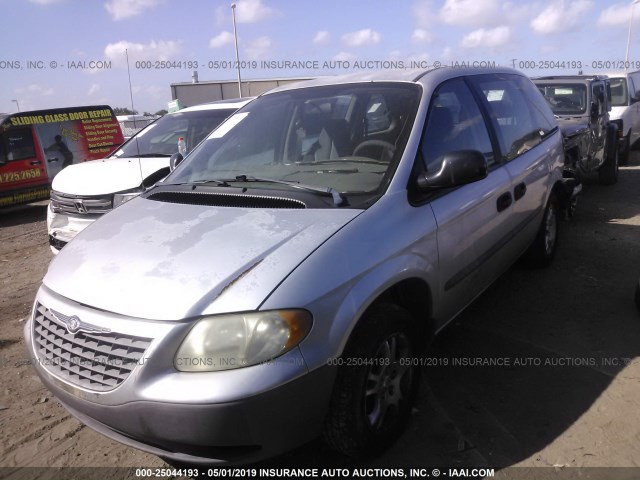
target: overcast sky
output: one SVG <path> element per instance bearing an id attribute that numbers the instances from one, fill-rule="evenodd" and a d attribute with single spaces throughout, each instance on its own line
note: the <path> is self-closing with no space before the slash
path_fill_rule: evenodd
<path id="1" fill-rule="evenodd" d="M 318 0 L 314 1 L 272 0 L 236 0 L 240 59 L 250 63 L 242 71 L 243 79 L 329 75 L 378 66 L 409 66 L 413 61 L 426 65 L 484 61 L 519 68 L 529 74 L 576 73 L 579 65 L 585 73 L 599 71 L 597 61 L 604 70 L 614 70 L 625 57 L 629 21 L 631 17 L 632 0 L 548 0 L 532 1 L 510 0 Z M 128 49 L 135 110 L 153 112 L 165 108 L 171 98 L 170 83 L 190 81 L 195 61 L 200 80 L 235 80 L 236 76 L 230 1 L 197 0 L 0 0 L 2 16 L 0 63 L 0 112 L 15 112 L 17 99 L 21 110 L 106 103 L 114 107 L 131 107 L 125 50 Z M 629 60 L 640 61 L 640 4 L 634 14 Z M 555 62 L 546 70 L 528 68 L 546 60 Z M 307 62 L 287 69 L 283 61 Z M 262 68 L 265 61 L 280 61 L 268 69 Z"/>

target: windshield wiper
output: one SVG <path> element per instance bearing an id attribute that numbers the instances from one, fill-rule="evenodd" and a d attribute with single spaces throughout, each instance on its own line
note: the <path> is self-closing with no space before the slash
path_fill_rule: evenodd
<path id="1" fill-rule="evenodd" d="M 325 195 L 331 195 L 335 206 L 347 206 L 348 204 L 347 198 L 337 190 L 331 187 L 319 187 L 321 186 L 303 184 L 298 182 L 257 177 L 250 177 L 246 175 L 237 175 L 234 180 L 241 182 L 264 182 L 287 185 L 287 186 Z"/>
<path id="2" fill-rule="evenodd" d="M 231 185 L 224 180 L 210 179 L 208 180 L 201 180 L 185 182 L 171 183 L 161 183 L 161 185 L 166 186 L 174 186 L 195 185 L 202 185 L 212 183 L 214 183 L 220 186 L 227 187 L 231 187 Z"/>
<path id="3" fill-rule="evenodd" d="M 135 153 L 137 154 L 132 155 L 132 157 L 138 157 L 142 158 L 153 157 L 171 157 L 171 154 L 161 153 L 147 153 L 139 154 Z"/>

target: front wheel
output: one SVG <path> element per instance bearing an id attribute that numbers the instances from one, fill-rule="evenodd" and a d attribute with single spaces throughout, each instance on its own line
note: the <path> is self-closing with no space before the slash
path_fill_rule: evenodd
<path id="1" fill-rule="evenodd" d="M 628 162 L 631 147 L 630 142 L 630 132 L 625 138 L 620 148 L 619 155 L 619 160 L 618 158 L 619 165 L 626 165 Z"/>
<path id="2" fill-rule="evenodd" d="M 618 181 L 619 160 L 617 144 L 615 148 L 608 149 L 607 157 L 605 161 L 601 166 L 598 172 L 599 174 L 599 183 L 603 185 L 614 185 Z"/>
<path id="3" fill-rule="evenodd" d="M 352 335 L 342 356 L 324 429 L 324 440 L 333 448 L 343 454 L 357 458 L 378 454 L 391 445 L 401 434 L 409 418 L 418 383 L 418 369 L 415 361 L 417 349 L 417 333 L 413 318 L 406 310 L 391 304 L 382 304 L 372 308 L 363 318 Z"/>
<path id="4" fill-rule="evenodd" d="M 534 241 L 525 254 L 524 259 L 530 265 L 536 267 L 544 267 L 549 265 L 553 260 L 557 247 L 558 231 L 559 227 L 558 214 L 558 202 L 554 193 L 551 193 L 544 212 L 542 223 Z"/>

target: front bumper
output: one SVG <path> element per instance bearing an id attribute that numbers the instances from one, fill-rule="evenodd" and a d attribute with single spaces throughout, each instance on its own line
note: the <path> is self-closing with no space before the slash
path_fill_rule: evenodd
<path id="1" fill-rule="evenodd" d="M 127 378 L 117 387 L 107 391 L 90 390 L 61 377 L 44 360 L 35 345 L 33 329 L 34 317 L 25 325 L 25 339 L 35 369 L 45 385 L 75 417 L 98 432 L 130 446 L 172 460 L 197 464 L 232 464 L 253 462 L 282 453 L 315 438 L 320 434 L 330 398 L 335 372 L 334 368 L 324 367 L 309 373 L 299 349 L 292 350 L 272 363 L 222 372 L 191 373 L 177 372 L 173 366 L 173 355 L 191 325 L 184 322 L 151 322 L 138 319 L 127 319 L 104 312 L 98 312 L 65 299 L 42 287 L 35 301 L 59 312 L 74 315 L 91 324 L 137 335 L 144 331 L 153 339 L 144 356 L 144 362 L 138 363 Z"/>
<path id="2" fill-rule="evenodd" d="M 49 205 L 47 209 L 47 226 L 49 238 L 49 242 L 52 252 L 56 254 L 70 241 L 78 234 L 103 215 L 99 214 L 71 215 L 64 213 L 54 213 Z"/>
<path id="3" fill-rule="evenodd" d="M 39 375 L 44 384 L 73 416 L 94 430 L 121 443 L 158 456 L 176 461 L 195 464 L 240 464 L 254 462 L 286 452 L 311 440 L 320 435 L 333 381 L 333 374 L 329 367 L 323 367 L 299 379 L 257 396 L 222 404 L 202 404 L 196 405 L 140 401 L 114 406 L 99 405 L 81 399 L 60 388 L 46 376 Z"/>

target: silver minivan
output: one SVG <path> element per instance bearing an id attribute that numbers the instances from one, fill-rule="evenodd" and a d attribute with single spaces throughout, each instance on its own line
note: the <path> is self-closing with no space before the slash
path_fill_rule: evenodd
<path id="1" fill-rule="evenodd" d="M 400 435 L 409 417 L 419 378 L 420 360 L 428 341 L 523 254 L 538 266 L 550 263 L 556 250 L 559 213 L 571 194 L 562 180 L 563 154 L 560 130 L 545 100 L 527 77 L 511 69 L 439 69 L 423 72 L 381 72 L 326 78 L 269 91 L 235 113 L 189 154 L 164 181 L 89 225 L 53 260 L 39 290 L 24 336 L 40 379 L 75 417 L 106 436 L 177 463 L 244 463 L 275 455 L 322 435 L 336 450 L 355 457 L 380 453 Z"/>

